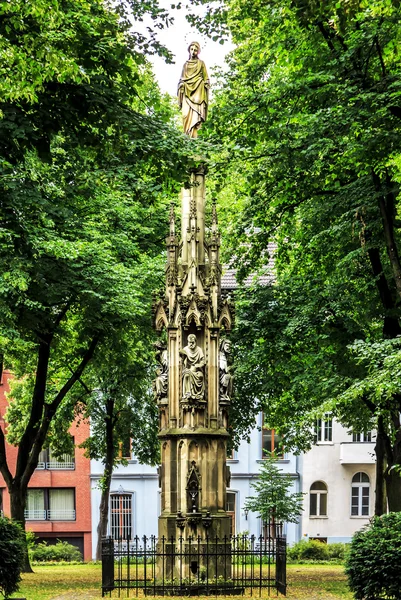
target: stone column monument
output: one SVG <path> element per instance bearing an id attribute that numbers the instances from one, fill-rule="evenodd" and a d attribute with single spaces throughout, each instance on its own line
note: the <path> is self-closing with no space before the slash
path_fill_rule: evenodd
<path id="1" fill-rule="evenodd" d="M 154 304 L 154 321 L 157 332 L 166 331 L 166 348 L 162 348 L 160 342 L 156 345 L 159 365 L 155 385 L 155 395 L 160 415 L 161 466 L 160 473 L 161 497 L 161 514 L 159 518 L 159 540 L 164 536 L 168 540 L 182 538 L 184 544 L 199 537 L 202 541 L 219 539 L 221 544 L 230 534 L 231 521 L 226 512 L 226 489 L 229 479 L 229 469 L 226 464 L 228 413 L 232 391 L 232 379 L 229 340 L 225 337 L 232 328 L 233 312 L 229 300 L 221 298 L 219 250 L 220 242 L 215 202 L 212 207 L 211 227 L 205 232 L 205 167 L 201 165 L 190 174 L 190 185 L 181 191 L 181 238 L 176 233 L 174 205 L 170 212 L 170 231 L 166 241 L 167 249 L 166 284 L 165 295 Z M 206 117 L 208 80 L 204 63 L 198 59 L 199 44 L 194 43 L 189 46 L 190 58 L 185 64 L 179 86 L 179 98 L 183 111 L 183 123 L 187 135 L 194 137 Z M 173 579 L 179 571 L 184 578 L 190 568 L 194 574 L 203 565 L 178 563 L 179 558 L 172 558 L 169 565 L 163 565 L 165 577 Z M 213 576 L 228 575 L 220 572 L 216 563 Z M 221 551 L 227 555 L 230 551 L 227 544 Z"/>

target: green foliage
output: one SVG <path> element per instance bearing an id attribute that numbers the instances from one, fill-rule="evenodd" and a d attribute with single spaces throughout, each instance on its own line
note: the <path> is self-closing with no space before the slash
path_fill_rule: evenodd
<path id="1" fill-rule="evenodd" d="M 287 551 L 287 555 L 290 560 L 297 561 L 326 561 L 333 557 L 331 556 L 330 545 L 316 540 L 302 540 L 292 545 Z"/>
<path id="2" fill-rule="evenodd" d="M 148 326 L 130 330 L 129 336 L 121 335 L 117 345 L 102 349 L 95 358 L 92 366 L 86 377 L 87 382 L 91 381 L 92 394 L 86 400 L 85 416 L 91 419 L 91 436 L 82 445 L 91 459 L 101 460 L 107 469 L 113 468 L 117 462 L 121 462 L 121 445 L 123 441 L 131 440 L 131 452 L 144 464 L 157 464 L 159 457 L 159 446 L 157 438 L 158 422 L 157 407 L 153 399 L 152 390 L 153 362 L 154 358 L 152 341 L 153 333 L 149 319 Z M 108 451 L 108 446 L 112 443 L 112 456 Z M 112 459 L 112 464 L 105 464 Z"/>
<path id="3" fill-rule="evenodd" d="M 349 548 L 349 544 L 347 543 L 343 543 L 337 542 L 339 543 L 329 543 L 327 546 L 329 553 L 330 559 L 339 560 L 341 561 L 345 559 L 346 553 Z"/>
<path id="4" fill-rule="evenodd" d="M 56 544 L 49 545 L 47 542 L 42 542 L 35 545 L 30 552 L 30 557 L 32 561 L 39 562 L 61 562 L 82 561 L 82 556 L 77 547 L 64 541 L 58 540 Z"/>
<path id="5" fill-rule="evenodd" d="M 273 522 L 277 523 L 288 522 L 298 522 L 298 519 L 303 510 L 303 493 L 292 493 L 289 491 L 293 484 L 291 476 L 281 472 L 277 465 L 274 455 L 268 455 L 261 465 L 259 476 L 251 485 L 257 494 L 246 499 L 245 506 L 250 510 L 259 514 L 263 522 Z"/>
<path id="6" fill-rule="evenodd" d="M 36 543 L 36 536 L 34 532 L 30 530 L 26 530 L 25 532 L 26 538 L 26 545 L 28 549 L 28 552 L 32 550 L 34 547 Z"/>
<path id="7" fill-rule="evenodd" d="M 20 574 L 23 568 L 25 551 L 25 536 L 20 526 L 9 519 L 4 517 L 0 517 L 0 592 L 5 598 L 9 598 L 11 594 L 18 590 L 21 579 Z"/>
<path id="8" fill-rule="evenodd" d="M 391 467 L 401 461 L 399 403 L 401 384 L 399 365 L 401 277 L 399 201 L 401 141 L 401 61 L 399 52 L 401 13 L 400 3 L 383 0 L 368 2 L 315 2 L 311 0 L 275 0 L 268 2 L 225 0 L 224 19 L 216 18 L 213 28 L 228 27 L 236 47 L 214 96 L 214 105 L 203 133 L 218 146 L 214 159 L 216 193 L 231 224 L 226 242 L 230 254 L 235 256 L 240 278 L 252 273 L 274 275 L 274 285 L 262 287 L 256 284 L 237 294 L 238 327 L 236 337 L 236 419 L 242 407 L 263 408 L 270 425 L 285 436 L 286 448 L 308 449 L 312 443 L 311 423 L 328 410 L 347 427 L 360 430 L 379 428 L 388 467 L 385 473 L 389 492 L 396 482 L 400 500 L 400 478 L 391 478 Z M 206 29 L 218 2 L 213 2 L 204 25 Z M 389 501 L 398 511 L 401 507 L 391 492 Z M 227 180 L 228 199 L 223 191 Z"/>
<path id="9" fill-rule="evenodd" d="M 168 25 L 168 17 L 155 0 L 110 2 L 101 0 L 82 2 L 74 0 L 26 3 L 20 0 L 11 0 L 0 8 L 0 48 L 3 59 L 0 68 L 0 184 L 1 202 L 0 265 L 2 276 L 0 288 L 0 346 L 5 366 L 14 373 L 6 419 L 8 441 L 20 447 L 16 473 L 11 473 L 0 442 L 0 469 L 11 492 L 19 495 L 19 506 L 44 444 L 50 444 L 57 452 L 68 441 L 67 430 L 74 417 L 83 412 L 101 378 L 115 369 L 113 382 L 129 377 L 128 371 L 133 364 L 131 380 L 136 377 L 145 388 L 137 356 L 150 341 L 151 290 L 158 287 L 162 274 L 162 247 L 168 203 L 187 177 L 187 169 L 200 147 L 176 129 L 170 100 L 160 95 L 145 54 L 156 51 L 167 56 L 151 30 L 148 37 L 137 32 L 136 22 L 148 14 L 153 18 L 155 27 Z M 144 429 L 143 437 L 153 441 L 155 410 L 138 407 L 138 415 L 152 424 Z M 126 351 L 127 356 L 118 361 L 117 357 Z M 23 514 L 13 515 L 23 523 Z"/>
<path id="10" fill-rule="evenodd" d="M 401 513 L 390 513 L 381 517 L 375 517 L 372 522 L 354 535 L 346 561 L 346 572 L 351 590 L 353 591 L 356 599 L 361 600 L 365 598 L 375 598 L 385 595 L 387 599 L 397 600 L 401 598 Z"/>

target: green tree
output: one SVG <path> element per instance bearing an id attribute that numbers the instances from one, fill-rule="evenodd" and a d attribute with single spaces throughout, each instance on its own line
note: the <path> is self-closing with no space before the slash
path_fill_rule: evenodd
<path id="1" fill-rule="evenodd" d="M 399 348 L 400 325 L 401 269 L 399 254 L 399 192 L 401 157 L 401 68 L 399 52 L 401 9 L 399 3 L 386 0 L 335 2 L 315 2 L 311 0 L 274 0 L 270 3 L 227 0 L 213 25 L 214 29 L 228 28 L 237 47 L 233 50 L 204 133 L 221 146 L 215 160 L 216 178 L 220 185 L 227 179 L 241 209 L 231 247 L 238 259 L 240 277 L 252 272 L 264 272 L 269 259 L 269 242 L 275 242 L 275 284 L 266 288 L 255 286 L 238 297 L 239 326 L 237 340 L 237 394 L 245 400 L 257 396 L 271 424 L 286 435 L 286 446 L 307 449 L 312 442 L 311 425 L 316 417 L 329 410 L 346 426 L 358 431 L 377 428 L 377 513 L 384 511 L 384 481 L 390 510 L 401 510 L 401 480 L 395 467 L 401 463 Z"/>
<path id="2" fill-rule="evenodd" d="M 303 494 L 296 492 L 290 492 L 293 482 L 291 475 L 281 472 L 277 465 L 274 454 L 267 454 L 261 464 L 259 476 L 251 484 L 257 495 L 248 497 L 246 499 L 245 505 L 247 509 L 259 514 L 263 523 L 270 524 L 275 532 L 275 525 L 287 522 L 291 522 L 296 523 L 303 510 Z"/>
<path id="3" fill-rule="evenodd" d="M 85 402 L 85 416 L 91 419 L 91 435 L 83 444 L 89 457 L 101 461 L 104 467 L 103 475 L 100 482 L 101 490 L 101 498 L 97 531 L 97 540 L 96 559 L 101 560 L 102 538 L 107 535 L 109 508 L 109 495 L 112 476 L 114 467 L 119 464 L 126 464 L 126 457 L 121 450 L 128 442 L 130 456 L 132 452 L 144 464 L 156 464 L 159 458 L 159 446 L 157 438 L 158 422 L 157 406 L 152 397 L 151 382 L 153 351 L 151 330 L 145 338 L 144 328 L 137 328 L 128 332 L 118 342 L 118 346 L 110 347 L 96 357 L 86 378 L 86 386 L 91 376 L 93 389 Z"/>
<path id="4" fill-rule="evenodd" d="M 157 279 L 166 201 L 184 179 L 193 145 L 171 125 L 170 103 L 160 96 L 142 51 L 141 45 L 126 20 L 105 2 L 58 1 L 29 3 L 13 0 L 0 8 L 1 85 L 0 160 L 1 215 L 0 250 L 1 285 L 0 290 L 0 343 L 4 362 L 16 377 L 7 414 L 9 441 L 19 446 L 15 473 L 7 462 L 4 431 L 0 430 L 0 469 L 11 496 L 11 517 L 23 524 L 27 487 L 37 464 L 39 453 L 58 427 L 65 431 L 74 415 L 74 406 L 87 392 L 81 378 L 95 356 L 105 348 L 115 346 L 125 331 L 146 324 L 150 313 L 149 285 L 153 276 Z M 145 2 L 136 16 L 156 7 L 156 2 Z"/>

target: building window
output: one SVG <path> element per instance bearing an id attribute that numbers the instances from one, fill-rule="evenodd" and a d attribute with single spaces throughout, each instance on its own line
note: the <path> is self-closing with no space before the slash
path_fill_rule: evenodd
<path id="1" fill-rule="evenodd" d="M 316 420 L 315 426 L 314 437 L 314 443 L 317 444 L 317 443 L 332 442 L 332 418 L 328 412 L 324 417 L 325 418 L 320 418 Z"/>
<path id="2" fill-rule="evenodd" d="M 276 458 L 282 459 L 284 455 L 283 448 L 283 444 L 282 437 L 276 433 L 274 429 L 270 429 L 262 425 L 262 458 L 266 458 L 270 454 L 274 454 Z M 264 416 L 262 412 L 262 421 L 264 424 Z"/>
<path id="3" fill-rule="evenodd" d="M 75 459 L 73 455 L 68 454 L 64 454 L 56 457 L 53 452 L 51 448 L 47 448 L 42 450 L 39 455 L 37 469 L 62 470 L 75 470 Z"/>
<path id="4" fill-rule="evenodd" d="M 119 442 L 119 458 L 124 458 L 122 459 L 130 460 L 131 458 L 132 449 L 131 438 L 127 436 L 124 440 Z"/>
<path id="5" fill-rule="evenodd" d="M 326 484 L 321 481 L 313 483 L 310 488 L 310 509 L 309 513 L 311 517 L 318 517 L 327 516 L 327 500 L 328 492 Z"/>
<path id="6" fill-rule="evenodd" d="M 75 490 L 70 488 L 57 488 L 43 489 L 39 488 L 33 489 L 28 489 L 25 513 L 25 519 L 30 520 L 71 521 L 76 519 L 75 502 Z"/>
<path id="7" fill-rule="evenodd" d="M 126 539 L 132 539 L 132 494 L 113 494 L 110 496 L 111 536 L 114 540 Z"/>
<path id="8" fill-rule="evenodd" d="M 235 458 L 235 451 L 236 450 L 232 449 L 228 451 L 227 450 L 227 454 L 226 459 L 229 460 L 234 460 Z"/>
<path id="9" fill-rule="evenodd" d="M 353 433 L 353 442 L 371 442 L 372 440 L 372 436 L 370 431 L 366 433 Z"/>
<path id="10" fill-rule="evenodd" d="M 352 479 L 351 508 L 351 516 L 369 516 L 370 481 L 368 475 L 362 472 L 359 472 L 354 475 Z"/>
<path id="11" fill-rule="evenodd" d="M 3 509 L 3 490 L 4 489 L 0 488 L 0 517 L 2 517 L 4 516 Z"/>
<path id="12" fill-rule="evenodd" d="M 227 492 L 226 510 L 227 514 L 231 519 L 231 534 L 235 536 L 236 526 L 235 528 L 236 522 L 235 524 L 236 502 L 236 493 L 234 492 Z"/>

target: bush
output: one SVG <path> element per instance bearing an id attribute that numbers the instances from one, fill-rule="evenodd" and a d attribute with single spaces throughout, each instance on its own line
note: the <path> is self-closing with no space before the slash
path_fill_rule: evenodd
<path id="1" fill-rule="evenodd" d="M 401 600 L 401 513 L 390 513 L 379 517 L 374 517 L 371 523 L 355 534 L 346 557 L 345 570 L 349 581 L 349 585 L 357 600 L 367 599 L 368 600 L 383 596 L 391 600 Z"/>
<path id="2" fill-rule="evenodd" d="M 64 541 L 58 540 L 56 544 L 52 545 L 48 545 L 47 542 L 42 542 L 36 545 L 31 551 L 30 555 L 32 560 L 36 562 L 69 562 L 73 561 L 78 562 L 82 562 L 82 557 L 80 551 L 74 546 Z"/>
<path id="3" fill-rule="evenodd" d="M 24 559 L 26 548 L 25 536 L 23 531 L 18 524 L 5 517 L 0 517 L 0 592 L 6 599 L 13 593 L 18 590 L 21 579 L 20 575 L 24 564 Z"/>
<path id="4" fill-rule="evenodd" d="M 328 553 L 329 551 L 329 556 L 331 560 L 344 560 L 347 548 L 349 548 L 349 544 L 345 543 L 331 543 L 327 545 Z"/>
<path id="5" fill-rule="evenodd" d="M 288 559 L 296 561 L 309 560 L 313 560 L 317 561 L 322 560 L 326 561 L 330 559 L 330 556 L 327 544 L 316 540 L 301 540 L 288 549 L 287 553 Z"/>

